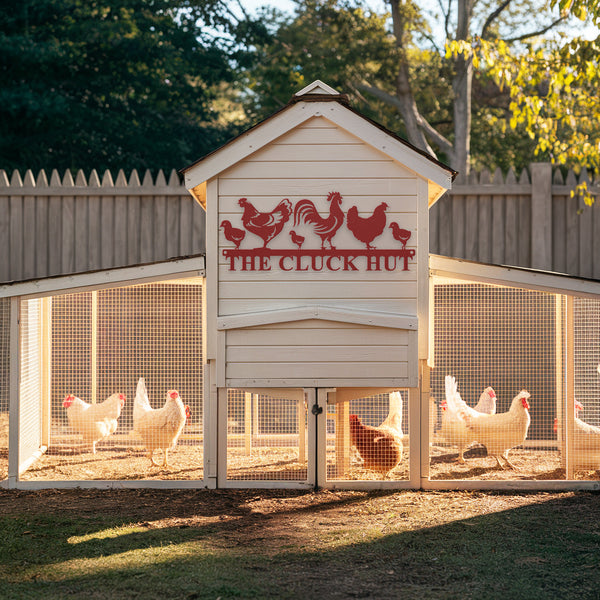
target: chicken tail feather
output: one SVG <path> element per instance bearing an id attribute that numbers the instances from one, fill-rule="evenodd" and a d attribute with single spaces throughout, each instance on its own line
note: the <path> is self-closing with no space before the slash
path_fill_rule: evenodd
<path id="1" fill-rule="evenodd" d="M 148 411 L 151 410 L 144 378 L 140 377 L 137 384 L 135 401 L 134 399 L 133 415 L 134 425 L 136 421 Z"/>

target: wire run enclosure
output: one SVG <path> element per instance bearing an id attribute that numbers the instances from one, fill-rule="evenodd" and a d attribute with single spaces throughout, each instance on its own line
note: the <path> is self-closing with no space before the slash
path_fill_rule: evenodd
<path id="1" fill-rule="evenodd" d="M 592 284 L 565 277 L 470 264 L 438 257 L 433 262 L 431 285 L 433 354 L 431 358 L 429 412 L 431 422 L 424 476 L 428 488 L 509 488 L 542 489 L 571 488 L 597 489 L 600 478 L 600 300 Z M 456 408 L 452 383 L 468 407 Z M 493 389 L 495 408 L 490 410 L 489 391 Z M 524 410 L 522 392 L 528 407 Z M 509 457 L 508 465 L 502 455 Z"/>
<path id="2" fill-rule="evenodd" d="M 146 485 L 157 487 L 205 487 L 204 469 L 203 310 L 203 271 L 189 269 L 200 262 L 189 258 L 184 271 L 172 273 L 173 265 L 103 272 L 100 280 L 115 279 L 113 284 L 93 285 L 98 275 L 48 280 L 45 285 L 62 289 L 1 299 L 2 337 L 0 344 L 0 362 L 10 384 L 1 388 L 0 474 L 8 486 L 21 488 L 87 486 L 101 487 Z M 82 286 L 65 287 L 74 280 Z M 28 291 L 30 286 L 23 285 L 20 289 Z"/>

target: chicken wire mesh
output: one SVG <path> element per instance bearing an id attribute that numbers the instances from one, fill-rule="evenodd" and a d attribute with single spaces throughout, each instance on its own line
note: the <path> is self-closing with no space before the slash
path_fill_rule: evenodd
<path id="1" fill-rule="evenodd" d="M 117 480 L 140 479 L 203 479 L 203 407 L 202 382 L 201 279 L 195 278 L 54 296 L 51 303 L 51 341 L 50 432 L 47 452 L 21 476 L 21 480 Z"/>
<path id="2" fill-rule="evenodd" d="M 326 440 L 327 462 L 327 481 L 362 480 L 386 479 L 393 480 L 409 480 L 408 421 L 409 390 L 401 390 L 390 393 L 383 393 L 341 402 L 327 402 L 327 427 Z"/>
<path id="3" fill-rule="evenodd" d="M 567 436 L 577 437 L 577 421 L 567 433 L 565 413 L 568 393 L 566 381 L 569 361 L 573 364 L 575 398 L 588 405 L 590 423 L 598 420 L 598 347 L 600 324 L 597 301 L 574 299 L 573 323 L 568 322 L 566 310 L 566 297 L 556 294 L 483 284 L 445 281 L 434 285 L 434 328 L 435 367 L 431 373 L 432 414 L 434 429 L 430 445 L 430 479 L 516 479 L 549 480 L 566 478 Z M 576 469 L 569 476 L 577 479 L 597 478 L 597 474 Z M 567 337 L 573 337 L 574 350 L 572 358 L 567 356 Z M 581 443 L 576 440 L 572 455 L 581 454 Z M 595 445 L 596 439 L 588 436 L 588 446 Z M 488 386 L 493 390 L 490 398 Z"/>
<path id="4" fill-rule="evenodd" d="M 10 358 L 10 298 L 1 298 L 0 301 L 0 480 L 5 480 L 8 475 L 9 409 Z"/>
<path id="5" fill-rule="evenodd" d="M 272 480 L 303 482 L 307 480 L 307 404 L 300 389 L 290 397 L 273 397 L 244 390 L 229 388 L 227 392 L 227 480 L 259 481 Z"/>

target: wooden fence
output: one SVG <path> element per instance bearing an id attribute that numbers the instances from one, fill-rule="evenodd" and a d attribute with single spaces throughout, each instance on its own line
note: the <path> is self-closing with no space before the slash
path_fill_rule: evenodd
<path id="1" fill-rule="evenodd" d="M 68 170 L 61 179 L 57 171 L 52 171 L 49 182 L 44 170 L 35 178 L 30 170 L 23 177 L 15 170 L 9 179 L 6 171 L 0 171 L 0 282 L 18 281 L 161 261 L 204 252 L 204 212 L 180 182 L 174 170 L 167 180 L 161 170 L 154 180 L 148 171 L 140 182 L 137 171 L 132 172 L 128 180 L 121 170 L 114 182 L 110 172 L 105 172 L 101 180 L 94 170 L 87 179 L 81 170 L 74 178 Z"/>
<path id="2" fill-rule="evenodd" d="M 430 249 L 432 253 L 494 264 L 528 267 L 600 280 L 600 202 L 588 207 L 579 197 L 571 198 L 571 192 L 579 182 L 588 181 L 588 189 L 599 192 L 598 180 L 592 184 L 585 170 L 578 177 L 570 170 L 565 179 L 559 170 L 553 170 L 551 165 L 546 163 L 534 163 L 518 177 L 512 170 L 505 177 L 498 171 L 492 176 L 488 170 L 471 176 L 466 181 L 457 178 L 450 193 L 446 194 L 430 211 Z"/>
<path id="3" fill-rule="evenodd" d="M 194 201 L 173 171 L 167 179 L 161 171 L 154 179 L 148 171 L 141 181 L 135 170 L 128 178 L 120 170 L 115 181 L 108 170 L 100 179 L 94 170 L 88 178 L 80 171 L 75 178 L 67 171 L 62 178 L 53 170 L 49 182 L 43 170 L 36 177 L 28 170 L 23 179 L 17 170 L 10 177 L 0 170 L 0 283 L 146 263 L 204 253 L 204 210 Z M 571 190 L 581 181 L 588 180 L 585 170 L 578 178 L 571 170 L 565 178 L 547 163 L 534 163 L 518 177 L 512 170 L 505 176 L 487 171 L 471 175 L 466 182 L 457 177 L 452 189 L 430 210 L 430 248 L 433 253 L 495 264 L 529 267 L 600 279 L 600 206 L 585 207 L 580 199 L 570 197 Z M 600 191 L 596 181 L 592 189 Z"/>

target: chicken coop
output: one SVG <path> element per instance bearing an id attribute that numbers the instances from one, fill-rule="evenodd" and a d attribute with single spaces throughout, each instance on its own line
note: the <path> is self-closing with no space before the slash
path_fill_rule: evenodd
<path id="1" fill-rule="evenodd" d="M 429 254 L 429 208 L 451 187 L 455 172 L 350 108 L 347 98 L 318 80 L 297 93 L 284 109 L 182 171 L 188 189 L 206 213 L 206 256 L 0 286 L 0 486 L 30 489 L 45 487 L 141 487 L 413 489 L 600 489 L 600 282 L 528 269 L 488 265 Z"/>

